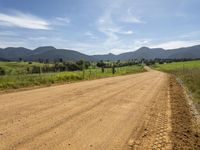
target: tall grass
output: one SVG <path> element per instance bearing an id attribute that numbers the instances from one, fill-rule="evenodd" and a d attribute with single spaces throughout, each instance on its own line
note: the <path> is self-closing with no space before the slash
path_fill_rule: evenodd
<path id="1" fill-rule="evenodd" d="M 16 75 L 23 74 L 27 74 L 27 68 L 30 67 L 30 68 L 34 66 L 42 67 L 46 64 L 35 62 L 30 62 L 32 63 L 26 62 L 0 62 L 0 67 L 4 69 L 7 76 L 8 75 Z M 47 64 L 51 66 L 53 64 Z"/>
<path id="2" fill-rule="evenodd" d="M 199 111 L 200 110 L 200 106 L 199 108 L 200 102 L 200 61 L 190 61 L 186 62 L 180 62 L 165 64 L 157 64 L 153 67 L 156 68 L 158 70 L 174 74 L 176 76 L 183 81 L 184 84 L 192 94 L 194 98 L 194 102 L 197 103 L 198 107 Z"/>
<path id="3" fill-rule="evenodd" d="M 88 69 L 84 71 L 80 71 L 68 72 L 70 71 L 62 72 L 51 73 L 35 74 L 24 74 L 12 75 L 0 76 L 0 90 L 11 89 L 15 89 L 25 87 L 33 86 L 46 85 L 50 85 L 55 83 L 59 83 L 72 82 L 83 80 L 88 80 L 106 77 L 116 76 L 119 75 L 123 75 L 132 73 L 136 73 L 145 71 L 143 67 L 142 66 L 138 66 L 134 65 L 136 66 L 132 66 L 122 67 L 116 68 L 116 72 L 113 76 L 112 71 L 112 70 L 113 69 L 109 68 L 104 69 L 104 73 L 103 74 L 100 68 L 94 69 Z"/>

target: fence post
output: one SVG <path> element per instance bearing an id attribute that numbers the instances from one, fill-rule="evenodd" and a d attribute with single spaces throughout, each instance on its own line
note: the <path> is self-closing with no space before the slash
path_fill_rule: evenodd
<path id="1" fill-rule="evenodd" d="M 85 77 L 85 64 L 84 60 L 82 65 L 83 75 L 83 80 Z"/>

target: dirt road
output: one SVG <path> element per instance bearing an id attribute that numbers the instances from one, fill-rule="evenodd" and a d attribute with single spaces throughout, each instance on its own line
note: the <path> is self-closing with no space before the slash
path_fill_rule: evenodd
<path id="1" fill-rule="evenodd" d="M 73 149 L 77 150 L 92 149 L 98 150 L 99 149 L 103 150 L 110 149 L 114 150 L 123 149 L 145 149 L 160 148 L 171 149 L 171 143 L 169 134 L 171 131 L 171 115 L 169 90 L 168 81 L 168 75 L 157 71 L 150 70 L 144 73 L 108 78 L 63 85 L 5 94 L 0 95 L 0 149 L 48 149 L 64 149 L 69 150 Z"/>

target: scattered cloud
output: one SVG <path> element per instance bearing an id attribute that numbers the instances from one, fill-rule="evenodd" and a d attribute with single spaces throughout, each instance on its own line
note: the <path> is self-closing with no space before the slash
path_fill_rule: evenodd
<path id="1" fill-rule="evenodd" d="M 114 26 L 116 27 L 112 26 L 114 27 L 108 28 L 105 30 L 103 31 L 106 32 L 104 31 L 118 34 L 130 35 L 133 34 L 133 31 L 129 30 L 127 31 L 123 30 L 119 27 Z"/>
<path id="2" fill-rule="evenodd" d="M 196 45 L 200 44 L 200 40 L 188 41 L 183 41 L 179 40 L 181 41 L 170 41 L 162 43 L 152 46 L 150 47 L 155 48 L 157 48 L 160 47 L 158 48 L 171 49 L 183 47 L 187 47 Z"/>
<path id="3" fill-rule="evenodd" d="M 132 15 L 128 15 L 130 16 L 124 16 L 121 20 L 122 22 L 131 23 L 145 23 L 143 22 L 138 18 Z"/>
<path id="4" fill-rule="evenodd" d="M 111 10 L 107 10 L 97 21 L 97 28 L 99 32 L 103 33 L 106 37 L 106 38 L 103 43 L 104 47 L 110 48 L 111 45 L 113 45 L 118 42 L 119 38 L 117 34 L 116 33 L 120 31 L 119 27 L 114 24 L 113 22 L 112 15 L 111 17 L 112 13 Z"/>
<path id="5" fill-rule="evenodd" d="M 17 11 L 15 11 L 15 14 L 10 14 L 0 13 L 0 25 L 3 26 L 8 26 L 13 27 L 11 26 L 19 27 L 23 28 L 34 29 L 49 30 L 50 28 L 50 24 L 45 20 L 36 16 L 30 14 L 24 13 Z"/>
<path id="6" fill-rule="evenodd" d="M 71 20 L 67 17 L 56 17 L 53 22 L 54 25 L 66 25 L 70 24 Z"/>
<path id="7" fill-rule="evenodd" d="M 124 30 L 122 26 L 121 25 L 116 23 L 117 22 L 113 17 L 113 13 L 115 9 L 113 7 L 108 9 L 104 12 L 104 13 L 97 21 L 97 28 L 99 32 L 103 33 L 106 37 L 102 45 L 103 48 L 112 49 L 116 47 L 119 47 L 120 45 L 124 45 L 124 42 L 123 44 L 121 35 L 132 35 L 134 32 L 131 30 Z"/>
<path id="8" fill-rule="evenodd" d="M 93 34 L 89 31 L 88 31 L 84 34 L 87 36 L 93 36 Z"/>
<path id="9" fill-rule="evenodd" d="M 128 9 L 126 14 L 123 16 L 121 16 L 121 21 L 127 23 L 138 23 L 136 24 L 141 23 L 146 23 L 140 19 L 140 18 L 133 14 L 132 10 L 130 9 Z"/>
<path id="10" fill-rule="evenodd" d="M 122 34 L 127 35 L 132 35 L 133 33 L 133 31 L 129 30 L 127 31 L 121 31 L 118 33 Z"/>
<path id="11" fill-rule="evenodd" d="M 71 22 L 69 18 L 65 17 L 56 17 L 57 20 L 67 23 L 67 24 Z"/>
<path id="12" fill-rule="evenodd" d="M 141 44 L 135 43 L 134 40 L 130 40 L 133 38 L 134 38 L 134 31 L 129 27 L 124 26 L 124 24 L 123 22 L 131 22 L 130 18 L 132 21 L 134 16 L 128 10 L 128 16 L 125 12 L 123 15 L 117 13 L 122 8 L 116 6 L 122 6 L 121 5 L 123 1 L 116 1 L 120 4 L 117 5 L 117 3 L 115 8 L 114 6 L 106 7 L 106 8 L 104 12 L 98 19 L 96 24 L 97 30 L 105 35 L 104 41 L 100 44 L 102 49 L 104 49 L 104 52 L 103 50 L 100 52 L 98 53 L 104 53 L 111 52 L 117 54 L 128 51 L 132 51 L 141 46 Z M 138 19 L 139 20 L 135 21 L 134 22 L 141 23 L 142 23 L 142 21 Z M 127 37 L 129 37 L 128 41 L 127 38 Z M 125 16 L 129 17 L 129 18 L 125 18 L 127 17 Z M 128 19 L 130 20 L 128 21 L 127 19 Z"/>
<path id="13" fill-rule="evenodd" d="M 86 31 L 84 35 L 90 37 L 92 39 L 97 39 L 97 38 L 91 31 L 87 31 L 87 33 Z"/>

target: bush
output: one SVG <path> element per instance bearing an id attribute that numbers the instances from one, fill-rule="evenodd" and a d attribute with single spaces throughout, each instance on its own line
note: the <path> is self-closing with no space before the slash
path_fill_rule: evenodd
<path id="1" fill-rule="evenodd" d="M 33 66 L 31 72 L 33 74 L 38 73 L 42 73 L 41 68 L 40 66 Z"/>
<path id="2" fill-rule="evenodd" d="M 1 67 L 0 68 L 0 76 L 2 76 L 6 74 L 5 70 Z"/>

